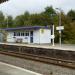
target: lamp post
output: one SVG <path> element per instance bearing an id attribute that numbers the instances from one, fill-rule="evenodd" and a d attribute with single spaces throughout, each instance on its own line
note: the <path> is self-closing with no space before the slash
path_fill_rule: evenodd
<path id="1" fill-rule="evenodd" d="M 8 15 L 7 17 L 7 29 L 8 27 Z"/>
<path id="2" fill-rule="evenodd" d="M 7 28 L 10 26 L 8 25 L 9 21 L 8 14 L 6 13 L 5 12 L 6 24 L 6 28 Z"/>
<path id="3" fill-rule="evenodd" d="M 61 47 L 61 30 L 63 29 L 61 25 L 61 14 L 62 10 L 59 8 L 55 8 L 60 11 L 59 16 L 59 27 L 57 28 L 59 31 L 59 41 Z"/>
<path id="4" fill-rule="evenodd" d="M 54 43 L 54 37 L 55 39 L 54 32 L 54 23 L 53 25 L 53 46 L 55 46 Z"/>

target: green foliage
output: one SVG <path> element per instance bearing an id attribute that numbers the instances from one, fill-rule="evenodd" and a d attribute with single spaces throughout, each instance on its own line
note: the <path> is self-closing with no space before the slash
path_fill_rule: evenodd
<path id="1" fill-rule="evenodd" d="M 45 8 L 45 12 L 43 12 L 49 16 L 52 14 L 56 14 L 56 13 L 52 6 L 48 7 Z"/>
<path id="2" fill-rule="evenodd" d="M 70 43 L 75 43 L 75 22 L 71 23 L 69 25 L 65 26 L 65 29 L 63 33 L 64 35 L 63 34 L 64 41 L 68 41 Z"/>
<path id="3" fill-rule="evenodd" d="M 0 26 L 2 29 L 5 23 L 4 22 L 4 20 L 5 18 L 2 12 L 0 10 Z"/>
<path id="4" fill-rule="evenodd" d="M 6 26 L 9 27 L 13 27 L 13 17 L 11 16 L 7 16 L 6 21 Z"/>
<path id="5" fill-rule="evenodd" d="M 75 11 L 74 10 L 70 10 L 67 15 L 71 20 L 71 21 L 75 21 Z"/>
<path id="6" fill-rule="evenodd" d="M 19 15 L 21 16 L 17 16 L 14 21 L 14 27 L 20 27 L 24 25 L 24 22 L 23 15 Z"/>

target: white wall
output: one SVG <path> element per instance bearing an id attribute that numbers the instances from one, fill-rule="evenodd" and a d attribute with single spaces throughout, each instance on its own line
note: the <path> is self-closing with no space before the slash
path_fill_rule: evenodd
<path id="1" fill-rule="evenodd" d="M 43 44 L 41 43 L 51 43 L 51 36 L 50 38 L 51 34 L 51 30 L 49 29 L 43 29 L 44 30 L 43 34 L 41 31 L 42 29 L 40 29 L 35 31 L 34 30 L 33 36 L 33 40 L 34 38 L 33 43 Z"/>
<path id="2" fill-rule="evenodd" d="M 25 36 L 21 37 L 23 40 L 22 42 L 25 43 L 30 43 L 30 37 L 28 36 L 23 37 Z"/>
<path id="3" fill-rule="evenodd" d="M 14 38 L 13 34 L 14 36 L 13 32 L 8 32 L 7 37 L 7 42 L 15 42 L 15 38 L 14 40 L 13 36 Z"/>
<path id="4" fill-rule="evenodd" d="M 51 34 L 51 30 L 49 29 L 43 29 L 43 33 L 41 28 L 40 30 L 40 43 L 51 43 L 51 36 L 50 38 Z"/>
<path id="5" fill-rule="evenodd" d="M 40 30 L 36 30 L 34 31 L 33 32 L 33 43 L 38 43 L 39 45 L 40 41 Z"/>

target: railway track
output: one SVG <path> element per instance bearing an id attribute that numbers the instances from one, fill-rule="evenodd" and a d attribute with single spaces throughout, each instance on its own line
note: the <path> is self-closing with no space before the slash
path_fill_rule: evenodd
<path id="1" fill-rule="evenodd" d="M 2 50 L 1 52 L 0 50 L 0 54 L 3 54 L 16 57 L 25 59 L 32 60 L 44 63 L 58 65 L 64 67 L 75 69 L 75 61 L 66 60 L 54 58 L 50 57 L 42 56 L 31 54 L 18 52 L 10 51 Z"/>

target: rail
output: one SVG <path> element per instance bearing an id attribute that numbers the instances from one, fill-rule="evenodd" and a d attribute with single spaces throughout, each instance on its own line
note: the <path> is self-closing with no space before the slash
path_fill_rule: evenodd
<path id="1" fill-rule="evenodd" d="M 21 58 L 25 59 L 32 60 L 44 63 L 57 65 L 60 66 L 70 68 L 75 69 L 75 61 L 66 60 L 60 59 L 49 57 L 36 55 L 32 54 L 24 53 L 12 51 L 7 50 L 9 51 L 5 50 L 0 50 L 0 54 L 3 54 L 12 56 Z"/>

